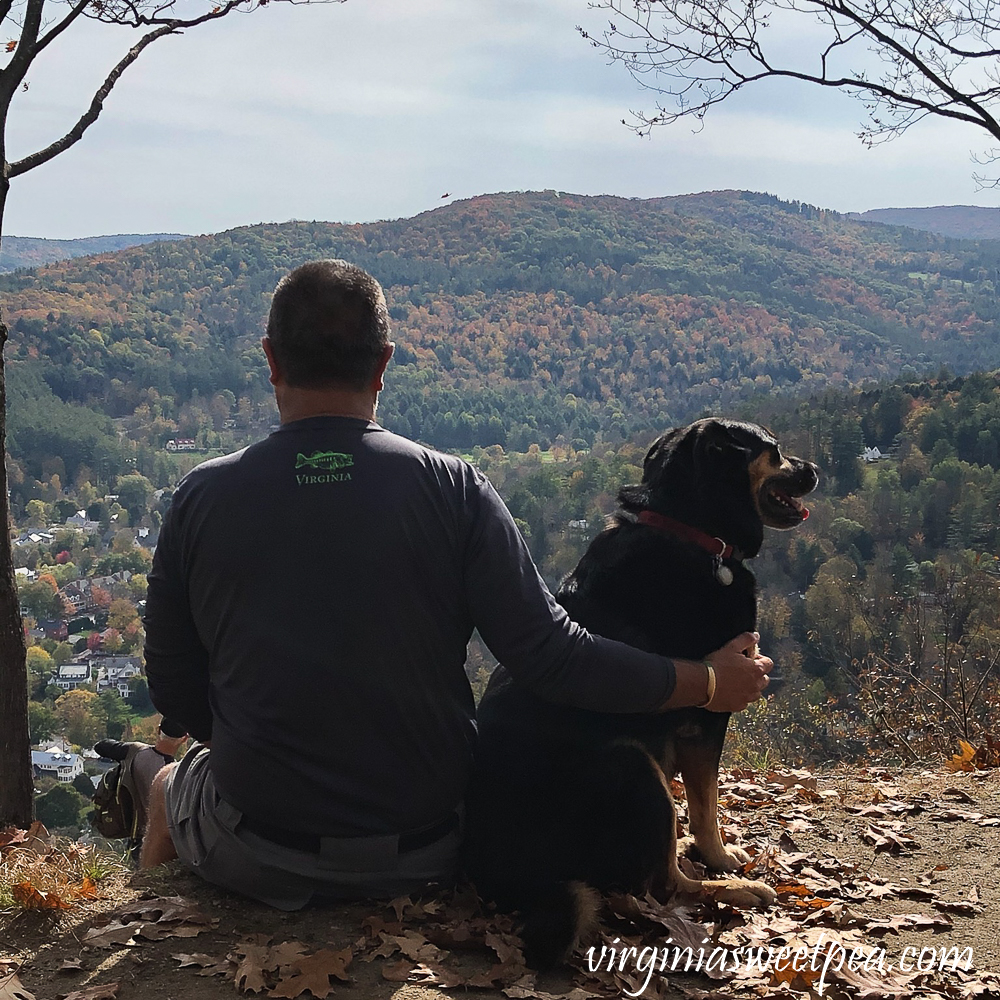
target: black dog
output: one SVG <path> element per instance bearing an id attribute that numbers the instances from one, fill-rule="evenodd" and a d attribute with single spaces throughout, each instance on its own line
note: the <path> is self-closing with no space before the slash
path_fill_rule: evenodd
<path id="1" fill-rule="evenodd" d="M 483 897 L 520 914 L 528 964 L 542 968 L 558 963 L 572 947 L 592 916 L 594 893 L 585 888 L 639 892 L 655 883 L 743 906 L 769 905 L 776 895 L 766 884 L 742 879 L 695 881 L 680 873 L 677 861 L 676 814 L 668 783 L 679 771 L 684 777 L 694 843 L 709 869 L 733 872 L 749 859 L 741 850 L 723 847 L 717 820 L 718 769 L 729 715 L 691 707 L 656 715 L 607 715 L 546 703 L 517 686 L 500 666 L 494 673 L 480 707 L 477 767 L 468 799 L 467 868 Z M 772 435 L 760 426 L 709 418 L 664 434 L 646 455 L 642 484 L 621 489 L 618 510 L 556 595 L 571 616 L 590 631 L 665 655 L 698 660 L 756 626 L 755 578 L 742 561 L 759 553 L 765 526 L 792 529 L 809 514 L 798 500 L 817 486 L 817 470 L 810 462 L 782 456 Z"/>

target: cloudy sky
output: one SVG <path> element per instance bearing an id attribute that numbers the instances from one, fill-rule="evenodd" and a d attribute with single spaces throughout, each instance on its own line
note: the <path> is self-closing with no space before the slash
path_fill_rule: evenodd
<path id="1" fill-rule="evenodd" d="M 861 107 L 849 97 L 797 86 L 750 88 L 713 112 L 699 134 L 683 121 L 641 140 L 620 123 L 631 109 L 651 109 L 654 99 L 578 37 L 576 24 L 598 31 L 605 20 L 582 0 L 349 0 L 345 4 L 293 5 L 279 4 L 156 42 L 125 75 L 108 100 L 102 117 L 68 153 L 12 183 L 4 225 L 5 233 L 64 238 L 113 233 L 212 232 L 239 225 L 290 218 L 359 221 L 409 216 L 441 204 L 441 194 L 461 198 L 494 191 L 545 189 L 644 197 L 726 188 L 761 190 L 843 211 L 895 206 L 1000 203 L 1000 191 L 977 191 L 971 157 L 987 145 L 970 127 L 924 122 L 901 139 L 869 151 L 856 138 Z M 36 65 L 7 125 L 10 160 L 50 143 L 76 120 L 104 75 L 130 44 L 128 31 L 85 23 L 67 32 Z"/>

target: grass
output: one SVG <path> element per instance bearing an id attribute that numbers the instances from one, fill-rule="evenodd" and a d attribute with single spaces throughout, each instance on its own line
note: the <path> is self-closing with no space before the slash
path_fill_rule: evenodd
<path id="1" fill-rule="evenodd" d="M 10 842 L 0 849 L 0 914 L 10 917 L 37 910 L 55 913 L 72 908 L 83 900 L 97 898 L 100 883 L 111 883 L 130 877 L 132 872 L 121 855 L 93 846 L 82 847 L 70 842 L 61 843 L 50 836 L 40 824 L 35 824 L 25 839 Z"/>

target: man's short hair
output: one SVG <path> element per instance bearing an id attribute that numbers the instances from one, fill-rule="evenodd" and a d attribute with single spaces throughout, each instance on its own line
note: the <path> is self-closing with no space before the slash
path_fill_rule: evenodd
<path id="1" fill-rule="evenodd" d="M 345 387 L 356 390 L 366 389 L 374 377 L 382 354 L 389 341 L 389 320 L 383 291 L 377 280 L 362 269 L 343 260 L 327 259 L 302 265 L 281 279 L 274 292 L 267 327 L 267 334 L 276 360 L 289 386 L 305 388 Z"/>

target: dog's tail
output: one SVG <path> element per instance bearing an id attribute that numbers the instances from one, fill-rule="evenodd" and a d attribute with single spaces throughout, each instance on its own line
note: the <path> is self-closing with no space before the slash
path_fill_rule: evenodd
<path id="1" fill-rule="evenodd" d="M 554 884 L 544 891 L 525 912 L 521 932 L 525 947 L 525 961 L 529 967 L 544 971 L 558 965 L 589 933 L 596 925 L 599 909 L 599 897 L 596 891 L 582 883 L 574 881 Z"/>

